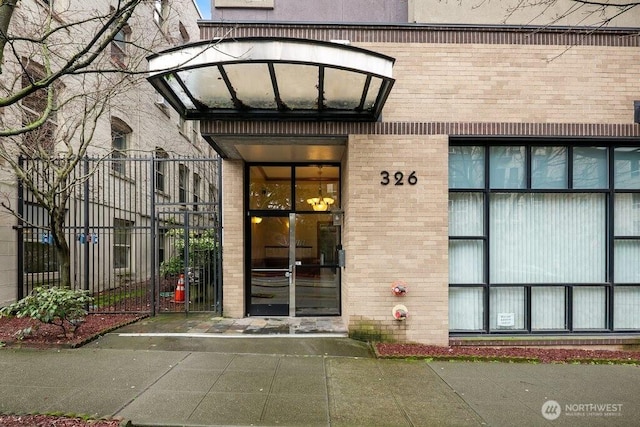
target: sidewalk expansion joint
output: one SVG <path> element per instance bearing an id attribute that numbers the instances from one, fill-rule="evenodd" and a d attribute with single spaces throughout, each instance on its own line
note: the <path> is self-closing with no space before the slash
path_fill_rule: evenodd
<path id="1" fill-rule="evenodd" d="M 163 337 L 186 338 L 264 338 L 262 339 L 269 338 L 345 338 L 349 336 L 345 333 L 315 333 L 293 334 L 245 334 L 241 333 L 235 334 L 205 333 L 119 333 L 118 336 L 123 337 Z"/>

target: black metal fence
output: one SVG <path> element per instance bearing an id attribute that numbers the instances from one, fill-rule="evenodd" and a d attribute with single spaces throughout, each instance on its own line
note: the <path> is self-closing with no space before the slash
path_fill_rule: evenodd
<path id="1" fill-rule="evenodd" d="M 58 168 L 65 163 L 21 158 L 20 164 L 26 178 L 19 181 L 17 212 L 20 218 L 17 228 L 18 238 L 18 298 L 25 297 L 35 286 L 58 286 L 68 270 L 71 288 L 88 290 L 94 298 L 90 312 L 132 312 L 211 311 L 222 313 L 222 278 L 220 158 L 173 158 L 163 152 L 151 157 L 82 158 L 62 185 L 56 185 Z M 43 193 L 65 205 L 61 237 L 54 230 L 54 221 L 42 198 Z M 70 263 L 65 263 L 64 240 L 67 244 Z"/>

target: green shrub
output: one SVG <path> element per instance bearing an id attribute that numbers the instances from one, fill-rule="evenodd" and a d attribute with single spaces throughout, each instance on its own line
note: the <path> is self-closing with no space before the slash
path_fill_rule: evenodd
<path id="1" fill-rule="evenodd" d="M 52 324 L 61 327 L 65 336 L 69 331 L 74 334 L 76 330 L 79 327 L 87 313 L 85 306 L 94 299 L 88 295 L 88 291 L 54 287 L 46 288 L 42 287 L 38 287 L 33 289 L 30 295 L 6 307 L 0 309 L 0 317 L 4 316 L 29 317 L 46 324 Z"/>

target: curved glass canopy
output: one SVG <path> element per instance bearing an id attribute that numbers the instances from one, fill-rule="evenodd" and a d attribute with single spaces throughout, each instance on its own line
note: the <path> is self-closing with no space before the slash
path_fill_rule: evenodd
<path id="1" fill-rule="evenodd" d="M 189 119 L 238 120 L 320 120 L 343 121 L 376 121 L 395 81 L 392 77 L 393 58 L 363 49 L 338 43 L 300 39 L 266 38 L 245 38 L 241 39 L 218 39 L 181 46 L 149 57 L 149 81 L 182 116 Z"/>

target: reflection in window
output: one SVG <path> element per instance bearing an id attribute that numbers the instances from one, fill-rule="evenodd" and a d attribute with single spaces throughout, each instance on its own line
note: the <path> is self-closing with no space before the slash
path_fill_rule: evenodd
<path id="1" fill-rule="evenodd" d="M 614 162 L 615 174 L 614 183 L 616 189 L 635 189 L 640 188 L 640 148 L 636 147 L 617 147 L 614 152 Z"/>
<path id="2" fill-rule="evenodd" d="M 251 166 L 250 171 L 249 208 L 259 210 L 284 210 L 291 209 L 291 167 L 287 166 Z"/>
<path id="3" fill-rule="evenodd" d="M 608 188 L 607 148 L 603 147 L 573 147 L 573 188 L 578 189 L 604 189 Z"/>
<path id="4" fill-rule="evenodd" d="M 532 183 L 532 188 L 545 189 L 567 188 L 567 176 L 568 172 L 567 161 L 567 151 L 566 147 L 532 147 L 532 171 L 531 175 Z"/>
<path id="5" fill-rule="evenodd" d="M 525 147 L 521 146 L 512 147 L 508 146 L 497 146 L 490 148 L 490 184 L 491 188 L 525 188 Z"/>
<path id="6" fill-rule="evenodd" d="M 449 188 L 484 188 L 484 147 L 474 146 L 450 146 L 449 151 Z"/>

